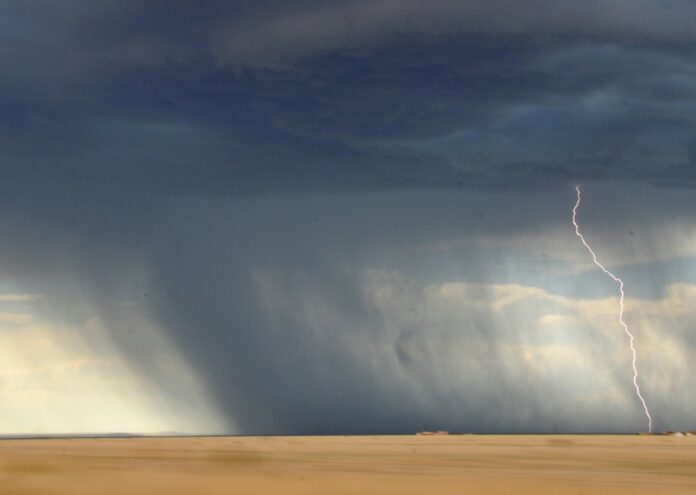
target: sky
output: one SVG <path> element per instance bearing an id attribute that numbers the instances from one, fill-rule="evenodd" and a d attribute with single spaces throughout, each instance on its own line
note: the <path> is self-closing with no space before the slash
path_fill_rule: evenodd
<path id="1" fill-rule="evenodd" d="M 0 5 L 0 162 L 0 434 L 97 433 L 193 433 L 276 434 L 409 433 L 422 430 L 485 433 L 645 431 L 648 423 L 633 388 L 630 347 L 618 320 L 618 287 L 592 263 L 570 223 L 577 184 L 584 189 L 577 220 L 601 261 L 626 282 L 626 321 L 635 335 L 640 386 L 658 431 L 694 429 L 696 333 L 696 4 L 690 0 L 502 0 L 202 1 L 106 0 L 98 2 L 7 0 Z"/>

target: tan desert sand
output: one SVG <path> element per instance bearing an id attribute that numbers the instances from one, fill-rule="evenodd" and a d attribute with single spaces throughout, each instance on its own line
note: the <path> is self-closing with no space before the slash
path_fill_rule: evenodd
<path id="1" fill-rule="evenodd" d="M 696 437 L 646 436 L 552 436 L 414 435 L 405 436 L 225 437 L 0 440 L 0 492 L 4 495 L 23 494 L 333 494 L 555 494 L 670 494 L 696 494 Z"/>

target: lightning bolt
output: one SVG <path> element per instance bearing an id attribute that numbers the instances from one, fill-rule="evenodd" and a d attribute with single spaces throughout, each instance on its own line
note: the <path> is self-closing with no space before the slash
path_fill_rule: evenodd
<path id="1" fill-rule="evenodd" d="M 581 232 L 577 220 L 577 211 L 581 202 L 581 189 L 579 185 L 575 187 L 577 194 L 577 201 L 572 211 L 572 220 L 576 234 L 580 239 L 585 247 L 591 255 L 594 263 L 599 268 L 619 285 L 620 298 L 619 301 L 619 322 L 630 340 L 630 347 L 632 354 L 633 382 L 636 393 L 643 407 L 646 416 L 648 420 L 648 430 L 652 434 L 652 418 L 646 403 L 642 395 L 638 381 L 637 354 L 634 344 L 634 337 L 624 319 L 624 301 L 625 297 L 624 290 L 624 282 L 601 264 L 598 260 L 596 254 L 587 242 Z"/>

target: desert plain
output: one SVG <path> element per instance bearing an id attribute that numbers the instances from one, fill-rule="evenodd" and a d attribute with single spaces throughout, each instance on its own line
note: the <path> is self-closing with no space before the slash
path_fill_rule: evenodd
<path id="1" fill-rule="evenodd" d="M 609 435 L 464 435 L 414 436 L 227 437 L 166 437 L 37 439 L 0 439 L 0 493 L 4 495 L 57 494 L 324 494 L 552 494 L 556 495 L 603 494 L 696 494 L 696 437 Z"/>

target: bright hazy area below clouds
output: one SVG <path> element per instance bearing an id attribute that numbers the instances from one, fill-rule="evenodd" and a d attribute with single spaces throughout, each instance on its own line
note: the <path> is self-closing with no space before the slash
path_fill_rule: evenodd
<path id="1" fill-rule="evenodd" d="M 40 296 L 1 294 L 0 302 L 0 434 L 119 433 L 150 433 L 202 431 L 218 431 L 225 427 L 222 420 L 208 403 L 196 376 L 177 352 L 156 329 L 143 318 L 134 317 L 128 322 L 142 337 L 161 350 L 151 358 L 168 370 L 172 381 L 176 382 L 179 395 L 188 399 L 173 403 L 146 374 L 125 361 L 108 337 L 102 322 L 98 316 L 79 326 L 58 325 L 32 314 L 31 303 Z M 11 304 L 19 301 L 30 304 L 19 312 L 12 309 Z"/>

